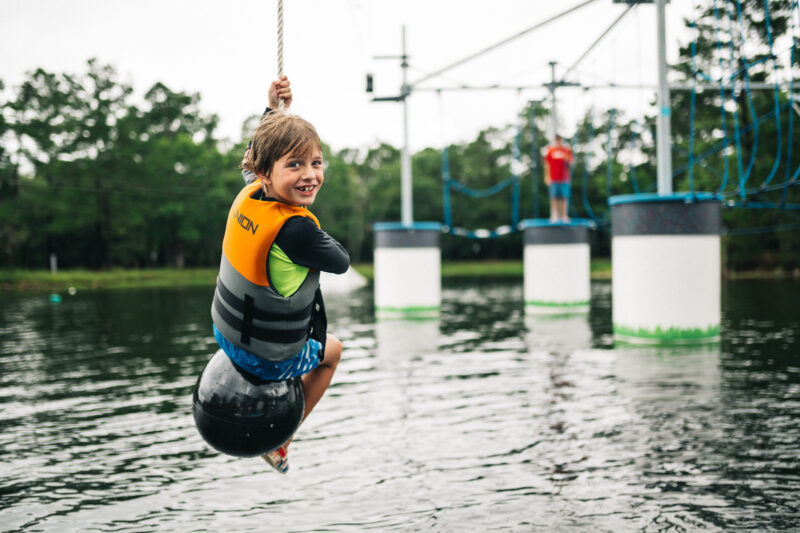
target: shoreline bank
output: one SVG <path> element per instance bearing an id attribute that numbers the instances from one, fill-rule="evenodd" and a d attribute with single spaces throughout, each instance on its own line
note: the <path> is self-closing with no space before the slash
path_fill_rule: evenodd
<path id="1" fill-rule="evenodd" d="M 114 269 L 106 271 L 74 270 L 64 270 L 53 274 L 45 270 L 0 270 L 0 291 L 60 292 L 67 291 L 72 287 L 76 290 L 86 290 L 214 286 L 217 273 L 217 268 L 159 268 L 155 269 Z M 523 264 L 521 260 L 478 261 L 446 262 L 442 263 L 442 278 L 468 278 L 481 277 L 504 278 L 523 278 Z M 767 270 L 732 272 L 726 270 L 722 273 L 723 279 L 800 279 L 799 271 Z M 611 259 L 592 259 L 591 266 L 591 280 L 611 280 Z M 363 263 L 351 267 L 370 281 L 374 278 L 373 264 Z"/>

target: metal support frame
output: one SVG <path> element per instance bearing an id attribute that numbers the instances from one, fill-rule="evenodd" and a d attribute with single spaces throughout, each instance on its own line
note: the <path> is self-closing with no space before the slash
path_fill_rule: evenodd
<path id="1" fill-rule="evenodd" d="M 408 57 L 406 53 L 406 38 L 405 25 L 402 26 L 402 51 L 400 56 L 375 56 L 374 59 L 401 59 L 402 79 L 401 94 L 397 96 L 372 98 L 372 102 L 401 102 L 403 106 L 403 136 L 404 142 L 401 161 L 401 178 L 402 224 L 410 228 L 413 224 L 412 176 L 408 138 L 408 108 L 407 99 L 416 85 L 439 75 L 531 32 L 596 1 L 597 0 L 584 0 L 583 2 L 501 41 L 490 46 L 411 83 L 407 82 Z M 368 89 L 372 89 L 372 76 L 368 75 Z"/>
<path id="2" fill-rule="evenodd" d="M 657 189 L 659 195 L 671 195 L 672 188 L 671 117 L 670 90 L 667 78 L 665 10 L 666 0 L 657 0 L 657 32 L 658 50 L 657 54 L 658 68 L 658 82 L 657 105 L 658 109 L 657 122 Z"/>

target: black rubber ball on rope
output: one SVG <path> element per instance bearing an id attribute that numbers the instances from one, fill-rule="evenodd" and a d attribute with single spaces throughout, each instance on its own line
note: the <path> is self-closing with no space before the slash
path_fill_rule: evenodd
<path id="1" fill-rule="evenodd" d="M 195 423 L 200 434 L 209 445 L 225 454 L 241 457 L 253 457 L 276 449 L 290 438 L 300 425 L 305 407 L 301 378 L 297 377 L 284 381 L 265 381 L 238 368 L 222 350 L 218 350 L 207 364 L 198 379 L 193 396 L 193 410 Z"/>

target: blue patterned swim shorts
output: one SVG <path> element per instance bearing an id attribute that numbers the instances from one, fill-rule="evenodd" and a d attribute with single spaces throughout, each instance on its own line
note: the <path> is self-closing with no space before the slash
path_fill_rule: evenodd
<path id="1" fill-rule="evenodd" d="M 319 353 L 323 346 L 319 341 L 309 338 L 300 352 L 295 356 L 285 361 L 271 362 L 263 359 L 231 343 L 213 326 L 214 336 L 221 348 L 236 365 L 247 372 L 267 381 L 280 381 L 307 374 L 319 365 L 320 361 Z"/>

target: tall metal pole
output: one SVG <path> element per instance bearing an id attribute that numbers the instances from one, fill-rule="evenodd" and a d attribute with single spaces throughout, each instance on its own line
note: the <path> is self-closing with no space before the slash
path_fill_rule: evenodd
<path id="1" fill-rule="evenodd" d="M 671 117 L 670 91 L 667 79 L 666 40 L 665 6 L 667 0 L 656 0 L 657 4 L 658 69 L 658 96 L 657 103 L 659 110 L 657 121 L 657 189 L 659 195 L 672 195 L 671 129 L 670 121 Z"/>
<path id="2" fill-rule="evenodd" d="M 558 132 L 558 119 L 557 114 L 556 91 L 556 86 L 555 67 L 557 63 L 554 61 L 549 62 L 551 69 L 551 82 L 549 87 L 551 95 L 551 119 L 552 129 L 550 139 L 552 140 Z"/>
<path id="3" fill-rule="evenodd" d="M 533 219 L 539 218 L 539 203 L 538 199 L 539 177 L 538 159 L 540 154 L 537 144 L 534 101 L 528 101 L 529 117 L 529 121 L 532 141 L 531 144 L 531 168 L 532 180 L 533 202 Z"/>
<path id="4" fill-rule="evenodd" d="M 413 222 L 412 174 L 408 137 L 408 97 L 410 93 L 410 88 L 407 81 L 407 74 L 408 64 L 406 52 L 406 28 L 404 24 L 402 27 L 402 57 L 401 61 L 402 73 L 402 81 L 401 94 L 403 110 L 403 145 L 401 157 L 401 221 L 404 226 L 411 226 Z"/>

